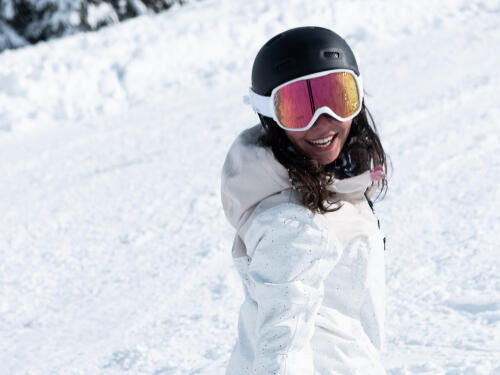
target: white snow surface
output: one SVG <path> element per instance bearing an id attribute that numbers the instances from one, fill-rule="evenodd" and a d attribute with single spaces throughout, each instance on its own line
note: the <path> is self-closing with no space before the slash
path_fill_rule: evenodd
<path id="1" fill-rule="evenodd" d="M 0 358 L 0 375 L 77 374 L 222 374 L 236 338 L 238 310 L 244 295 L 231 259 L 232 229 L 224 217 L 219 197 L 220 171 L 228 147 L 240 131 L 257 123 L 257 116 L 241 101 L 250 83 L 251 63 L 261 45 L 278 32 L 300 25 L 326 26 L 342 34 L 358 53 L 367 93 L 366 101 L 374 116 L 385 148 L 393 163 L 388 196 L 374 206 L 387 240 L 386 262 L 387 284 L 386 348 L 382 355 L 388 374 L 500 375 L 500 227 L 499 164 L 500 4 L 497 0 L 423 0 L 419 1 L 349 0 L 281 1 L 207 0 L 176 7 L 159 15 L 148 14 L 95 33 L 81 34 L 0 54 Z"/>

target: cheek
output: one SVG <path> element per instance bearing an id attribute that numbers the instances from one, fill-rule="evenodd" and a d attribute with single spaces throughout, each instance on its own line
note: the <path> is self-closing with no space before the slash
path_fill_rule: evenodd
<path id="1" fill-rule="evenodd" d="M 349 122 L 346 127 L 342 130 L 342 145 L 348 137 L 350 132 L 351 126 L 351 122 Z"/>
<path id="2" fill-rule="evenodd" d="M 288 138 L 290 142 L 291 142 L 293 146 L 301 150 L 304 150 L 304 146 L 306 146 L 306 143 L 303 138 L 304 138 L 304 135 L 301 134 L 297 132 L 298 133 L 294 133 L 288 132 L 287 135 Z"/>

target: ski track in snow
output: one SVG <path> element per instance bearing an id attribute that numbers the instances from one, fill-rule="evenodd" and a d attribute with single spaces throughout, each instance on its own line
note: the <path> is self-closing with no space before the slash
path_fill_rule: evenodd
<path id="1" fill-rule="evenodd" d="M 333 28 L 347 38 L 359 54 L 369 105 L 394 168 L 390 176 L 388 196 L 374 206 L 387 240 L 386 262 L 387 282 L 386 347 L 382 355 L 389 374 L 500 375 L 500 261 L 498 256 L 500 225 L 500 200 L 496 176 L 500 175 L 497 89 L 499 85 L 500 6 L 497 1 L 423 1 L 413 4 L 354 1 L 283 2 L 210 0 L 180 7 L 156 16 L 145 16 L 93 34 L 80 35 L 0 54 L 0 209 L 0 259 L 0 374 L 222 374 L 236 337 L 237 316 L 243 293 L 231 260 L 232 231 L 223 214 L 219 196 L 219 175 L 227 148 L 241 130 L 256 123 L 257 117 L 241 102 L 248 86 L 252 60 L 261 44 L 278 32 L 297 25 L 316 24 Z"/>

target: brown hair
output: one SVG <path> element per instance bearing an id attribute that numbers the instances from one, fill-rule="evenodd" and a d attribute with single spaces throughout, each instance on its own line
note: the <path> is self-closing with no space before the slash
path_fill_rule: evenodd
<path id="1" fill-rule="evenodd" d="M 313 212 L 324 213 L 338 210 L 341 207 L 335 199 L 336 194 L 326 189 L 326 185 L 332 184 L 335 179 L 341 179 L 358 175 L 378 165 L 382 165 L 387 176 L 387 156 L 382 146 L 373 118 L 364 103 L 361 112 L 353 119 L 349 134 L 338 158 L 333 162 L 324 166 L 308 157 L 302 152 L 293 146 L 283 129 L 272 119 L 259 114 L 260 121 L 266 131 L 260 140 L 263 146 L 271 148 L 275 157 L 287 170 L 292 184 L 302 195 L 302 203 Z M 377 181 L 377 190 L 381 189 L 375 200 L 377 200 L 383 192 L 383 199 L 387 191 L 387 179 Z"/>

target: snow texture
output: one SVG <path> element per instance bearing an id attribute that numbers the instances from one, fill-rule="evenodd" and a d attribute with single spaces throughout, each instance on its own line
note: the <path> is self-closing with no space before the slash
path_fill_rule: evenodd
<path id="1" fill-rule="evenodd" d="M 88 7 L 87 19 L 87 23 L 91 30 L 96 30 L 102 26 L 112 24 L 120 22 L 118 16 L 111 4 L 105 3 L 100 3 L 96 5 Z"/>
<path id="2" fill-rule="evenodd" d="M 388 196 L 374 207 L 387 237 L 387 340 L 383 358 L 389 374 L 500 375 L 500 197 L 497 178 L 500 172 L 497 89 L 500 85 L 500 4 L 495 0 L 422 0 L 417 2 L 344 0 L 284 1 L 209 0 L 172 7 L 169 12 L 145 15 L 94 33 L 81 34 L 0 54 L 0 228 L 0 374 L 192 374 L 222 374 L 236 337 L 237 316 L 243 292 L 231 259 L 232 231 L 223 214 L 219 196 L 219 173 L 230 143 L 241 130 L 256 123 L 257 117 L 242 100 L 249 85 L 252 61 L 260 46 L 274 34 L 292 27 L 312 24 L 332 28 L 345 37 L 359 55 L 367 94 L 366 101 L 374 115 L 383 143 L 393 163 Z"/>

